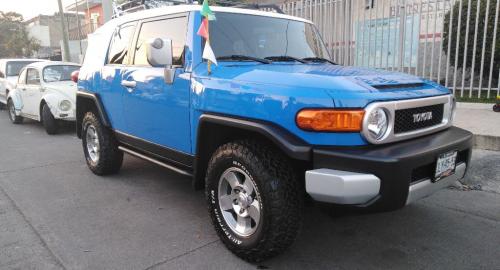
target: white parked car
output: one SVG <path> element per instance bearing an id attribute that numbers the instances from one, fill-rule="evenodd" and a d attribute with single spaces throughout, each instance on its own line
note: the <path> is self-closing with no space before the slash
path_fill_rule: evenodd
<path id="1" fill-rule="evenodd" d="M 51 62 L 39 62 L 28 65 L 22 69 L 18 78 L 16 87 L 7 94 L 7 105 L 10 119 L 15 124 L 22 123 L 23 118 L 28 118 L 43 122 L 45 128 L 48 134 L 55 134 L 58 130 L 58 122 L 62 120 L 71 121 L 75 121 L 75 103 L 77 87 L 76 83 L 72 81 L 72 73 L 80 69 L 79 65 L 73 63 L 49 61 Z"/>
<path id="2" fill-rule="evenodd" d="M 29 64 L 41 61 L 46 61 L 39 59 L 0 59 L 0 108 L 7 104 L 7 100 L 6 98 L 9 91 L 14 89 L 17 81 L 18 76 L 22 68 Z"/>

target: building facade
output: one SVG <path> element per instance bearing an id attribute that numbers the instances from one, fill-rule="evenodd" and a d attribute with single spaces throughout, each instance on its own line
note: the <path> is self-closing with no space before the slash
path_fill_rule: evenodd
<path id="1" fill-rule="evenodd" d="M 63 38 L 63 32 L 61 28 L 61 17 L 59 13 L 55 13 L 54 15 L 39 15 L 26 21 L 25 22 L 25 26 L 30 36 L 39 40 L 41 46 L 38 52 L 36 52 L 34 56 L 40 58 L 57 60 L 61 60 L 61 42 Z M 68 29 L 76 27 L 78 24 L 78 20 L 83 20 L 85 16 L 81 15 L 78 16 L 73 13 L 64 13 L 65 22 Z"/>

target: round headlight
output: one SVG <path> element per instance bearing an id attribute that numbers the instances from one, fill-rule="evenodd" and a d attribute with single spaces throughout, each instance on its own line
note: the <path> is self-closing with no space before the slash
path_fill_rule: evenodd
<path id="1" fill-rule="evenodd" d="M 380 108 L 378 108 L 374 110 L 368 115 L 367 128 L 369 132 L 369 136 L 373 139 L 375 140 L 379 140 L 383 138 L 386 133 L 387 132 L 389 123 L 387 114 L 384 109 Z"/>
<path id="2" fill-rule="evenodd" d="M 71 109 L 71 102 L 68 100 L 64 100 L 62 101 L 61 101 L 59 105 L 59 109 L 62 111 L 67 111 Z"/>

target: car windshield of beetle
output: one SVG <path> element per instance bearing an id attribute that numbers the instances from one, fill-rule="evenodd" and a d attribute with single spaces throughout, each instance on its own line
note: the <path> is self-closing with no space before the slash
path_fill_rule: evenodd
<path id="1" fill-rule="evenodd" d="M 286 19 L 261 16 L 218 12 L 216 20 L 210 22 L 210 43 L 216 57 L 222 57 L 234 55 L 247 56 L 263 59 L 268 58 L 272 59 L 274 58 L 280 61 L 291 61 L 292 57 L 296 59 L 311 58 L 317 57 L 330 59 L 325 46 L 315 26 L 312 24 L 300 21 Z"/>
<path id="2" fill-rule="evenodd" d="M 75 71 L 80 69 L 80 67 L 79 66 L 69 65 L 58 65 L 56 66 L 49 66 L 44 68 L 43 75 L 43 80 L 48 83 L 50 82 L 65 81 L 71 81 L 71 73 Z"/>
<path id="3" fill-rule="evenodd" d="M 36 62 L 37 61 L 10 61 L 7 63 L 6 70 L 6 75 L 9 76 L 18 76 L 22 68 L 29 64 Z"/>

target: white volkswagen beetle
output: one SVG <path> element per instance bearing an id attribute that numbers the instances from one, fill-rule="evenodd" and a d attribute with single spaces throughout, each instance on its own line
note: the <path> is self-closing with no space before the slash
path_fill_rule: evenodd
<path id="1" fill-rule="evenodd" d="M 28 118 L 43 122 L 45 128 L 48 134 L 55 134 L 58 130 L 58 122 L 62 120 L 69 121 L 75 121 L 75 106 L 77 85 L 72 80 L 71 76 L 73 72 L 80 69 L 79 65 L 73 63 L 52 61 L 50 62 L 39 62 L 28 65 L 21 70 L 15 89 L 9 92 L 7 96 L 7 104 L 9 116 L 13 124 L 17 124 L 22 123 L 23 118 Z"/>

